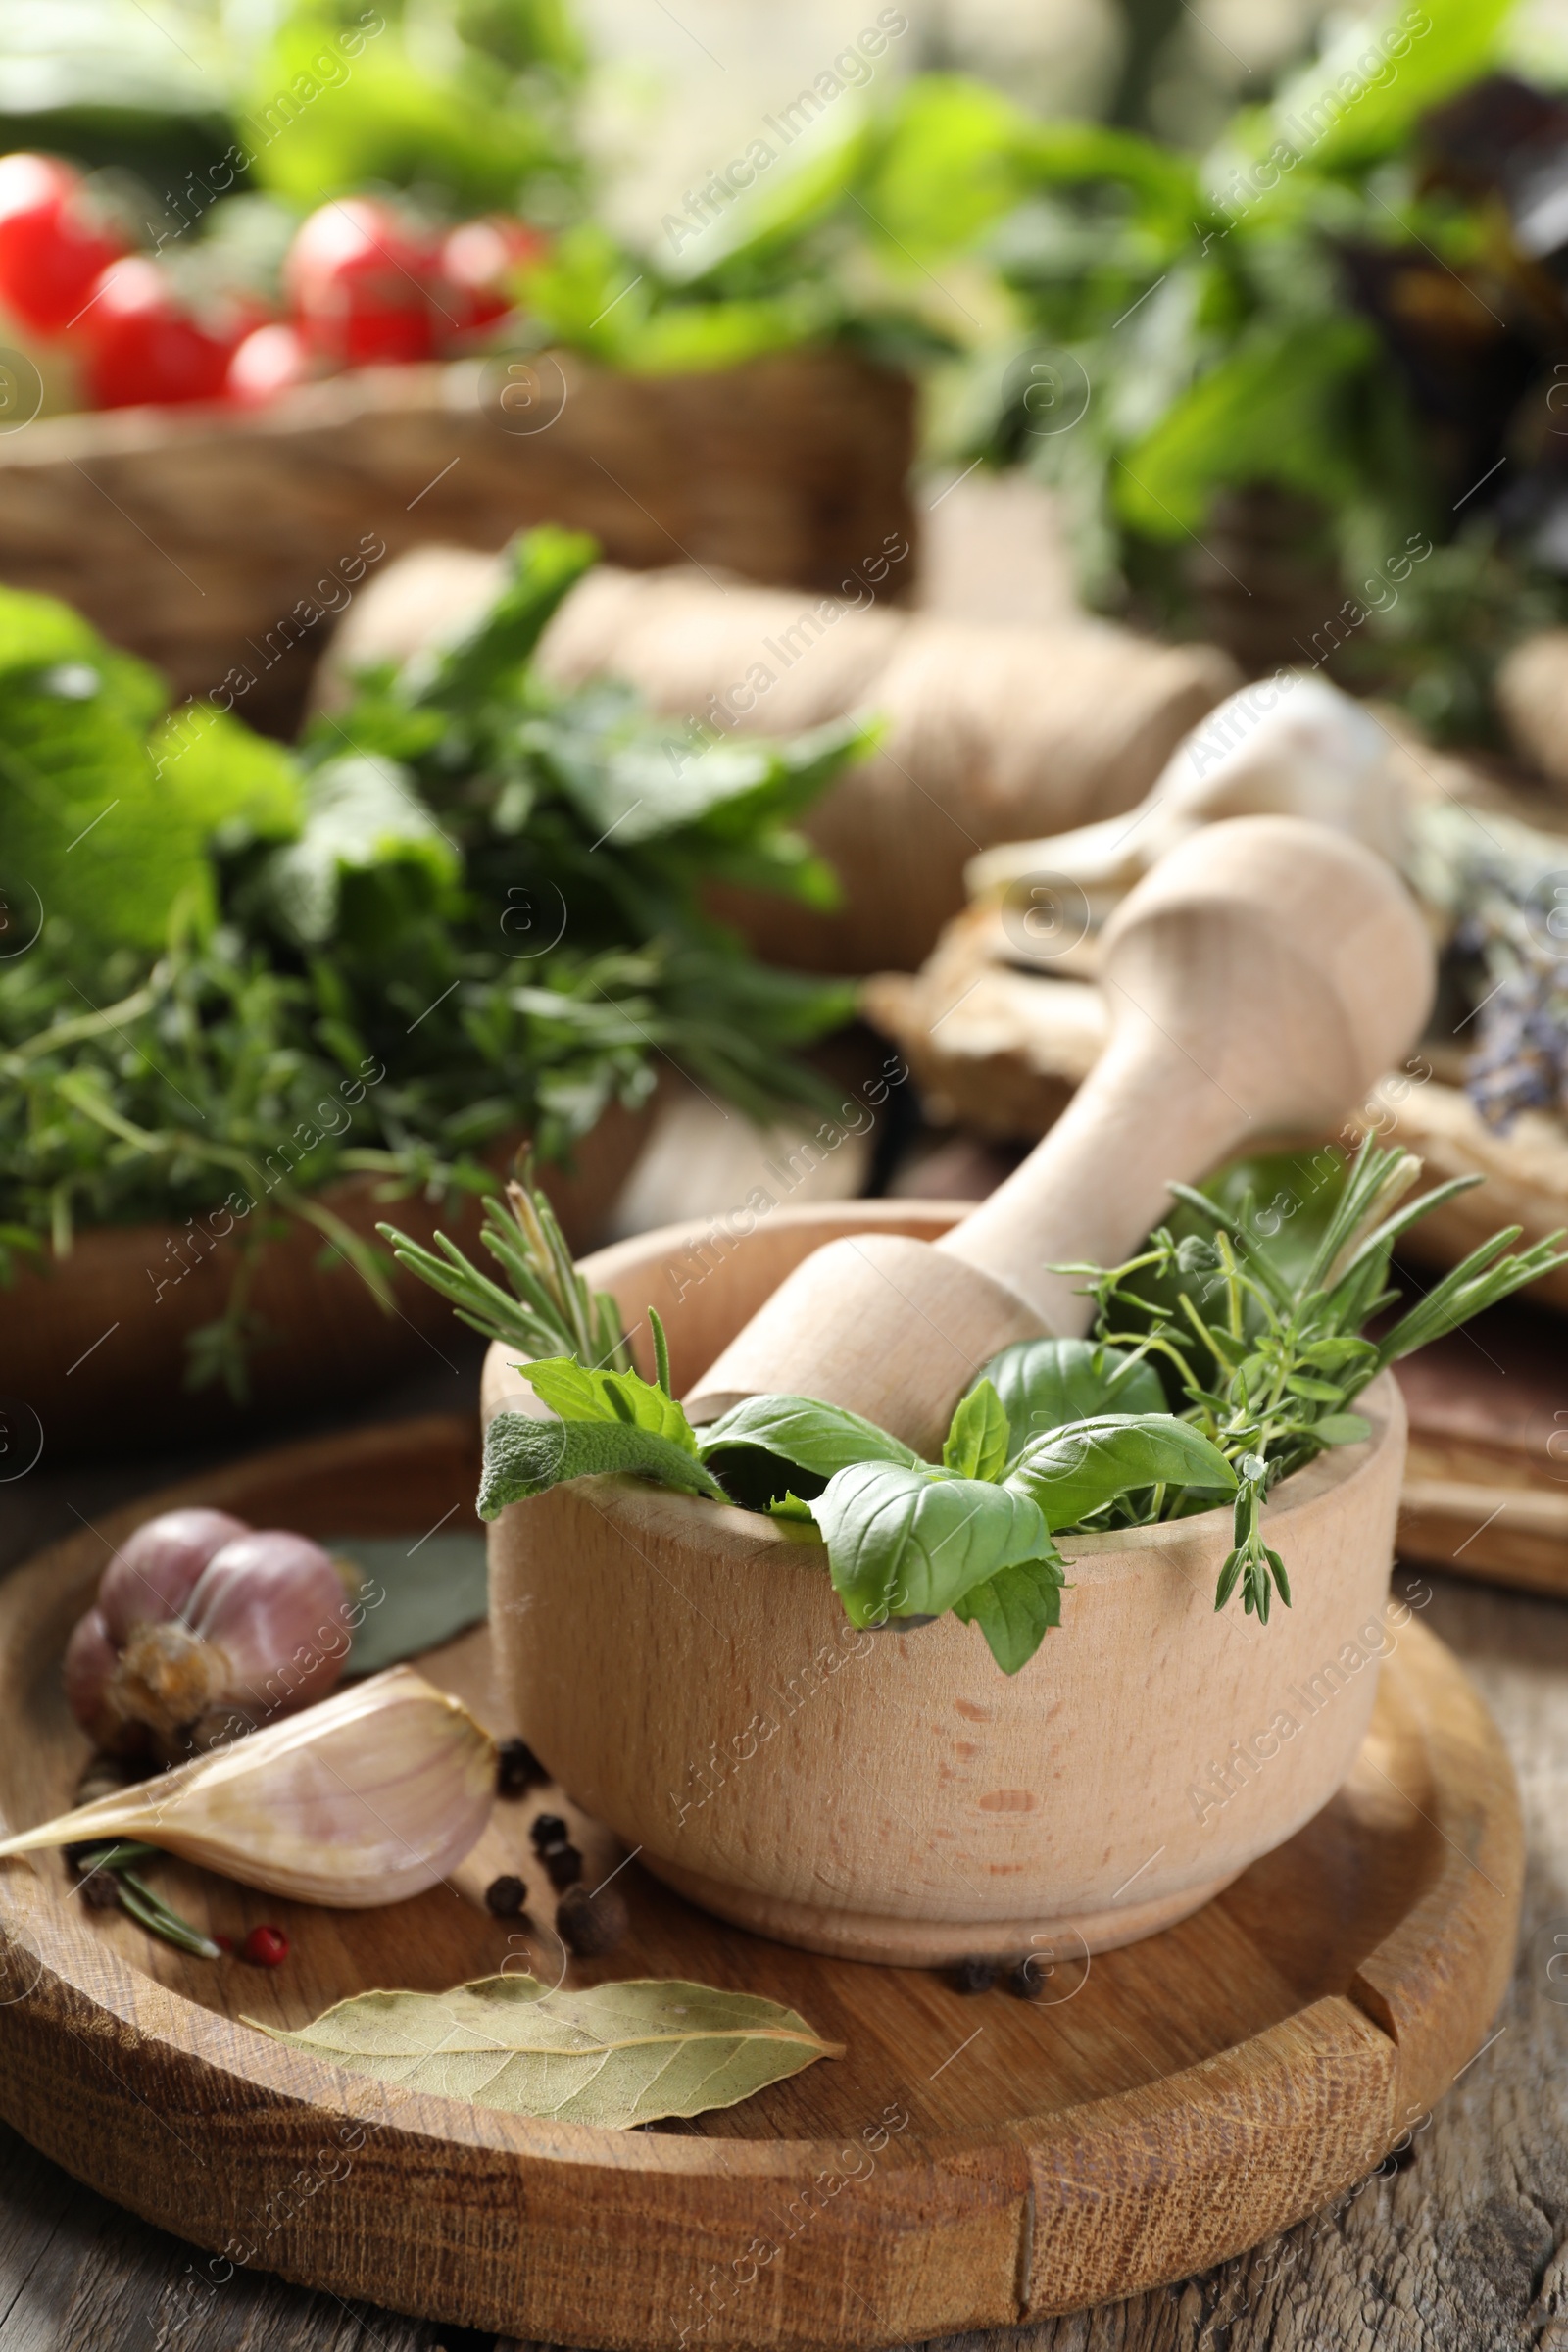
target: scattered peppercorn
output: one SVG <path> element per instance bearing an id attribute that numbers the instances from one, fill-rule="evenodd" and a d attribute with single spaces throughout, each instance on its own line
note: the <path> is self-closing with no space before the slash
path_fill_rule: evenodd
<path id="1" fill-rule="evenodd" d="M 490 1912 L 499 1917 L 514 1917 L 521 1914 L 527 1895 L 526 1883 L 516 1875 L 500 1875 L 492 1881 L 485 1891 L 485 1903 Z"/>
<path id="2" fill-rule="evenodd" d="M 286 1936 L 280 1929 L 270 1925 L 259 1925 L 249 1932 L 239 1948 L 240 1957 L 253 1965 L 274 1968 L 280 1966 L 287 1959 L 289 1947 Z"/>
<path id="3" fill-rule="evenodd" d="M 1008 1972 L 1006 1979 L 1006 1990 L 1015 1997 L 1027 2000 L 1038 2000 L 1044 1991 L 1046 1971 L 1042 1966 L 1040 1954 L 1030 1954 L 1017 1961 Z"/>
<path id="4" fill-rule="evenodd" d="M 580 1850 L 570 1843 L 558 1843 L 542 1849 L 540 1857 L 553 1886 L 560 1893 L 580 1881 L 583 1875 L 583 1858 Z"/>
<path id="5" fill-rule="evenodd" d="M 968 1957 L 959 1962 L 953 1973 L 952 1981 L 954 1989 L 964 1994 L 976 1994 L 990 1990 L 995 1983 L 999 1968 L 995 1962 L 979 1957 Z"/>
<path id="6" fill-rule="evenodd" d="M 82 1881 L 80 1889 L 83 1901 L 90 1908 L 107 1910 L 121 1907 L 121 1892 L 118 1881 L 114 1874 L 101 1868 L 89 1873 Z"/>
<path id="7" fill-rule="evenodd" d="M 565 1842 L 569 1836 L 568 1824 L 561 1817 L 550 1814 L 542 1814 L 536 1817 L 530 1828 L 530 1838 L 536 1850 L 542 1852 L 546 1847 Z"/>
<path id="8" fill-rule="evenodd" d="M 503 1799 L 514 1799 L 523 1795 L 533 1787 L 548 1784 L 551 1776 L 525 1741 L 518 1737 L 502 1741 L 498 1750 L 497 1793 Z"/>
<path id="9" fill-rule="evenodd" d="M 566 1948 L 579 1958 L 599 1957 L 613 1951 L 625 1937 L 629 1927 L 628 1909 L 618 1890 L 608 1886 L 593 1894 L 580 1886 L 570 1886 L 562 1896 L 557 1910 L 556 1929 Z"/>

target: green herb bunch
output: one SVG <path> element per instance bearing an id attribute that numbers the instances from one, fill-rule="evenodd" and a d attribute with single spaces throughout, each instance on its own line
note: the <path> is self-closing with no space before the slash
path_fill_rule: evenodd
<path id="1" fill-rule="evenodd" d="M 796 1051 L 850 1015 L 851 988 L 763 966 L 702 905 L 708 884 L 730 881 L 830 905 L 837 887 L 793 821 L 870 738 L 850 724 L 789 744 L 699 740 L 612 682 L 561 693 L 539 680 L 530 659 L 552 612 L 596 557 L 591 540 L 544 529 L 514 544 L 497 599 L 442 651 L 365 679 L 346 709 L 315 722 L 296 756 L 204 704 L 167 712 L 163 683 L 52 600 L 0 591 L 0 1276 L 18 1251 L 68 1250 L 75 1227 L 168 1219 L 192 1225 L 197 1253 L 231 1232 L 245 1244 L 228 1314 L 197 1339 L 192 1373 L 243 1389 L 247 1349 L 262 1336 L 244 1305 L 249 1271 L 270 1237 L 300 1216 L 384 1294 L 385 1262 L 336 1216 L 321 1188 L 356 1173 L 436 1196 L 497 1189 L 496 1163 L 524 1131 L 545 1158 L 563 1157 L 612 1102 L 639 1104 L 668 1062 L 760 1120 L 789 1101 L 826 1106 L 827 1092 Z"/>
<path id="2" fill-rule="evenodd" d="M 1237 1205 L 1227 1205 L 1223 1186 L 1171 1188 L 1190 1214 L 1187 1233 L 1161 1226 L 1139 1254 L 1114 1270 L 1076 1265 L 1097 1304 L 1095 1331 L 1108 1344 L 1130 1346 L 1162 1368 L 1172 1403 L 1218 1450 L 1236 1475 L 1235 1544 L 1220 1573 L 1215 1606 L 1223 1606 L 1240 1584 L 1246 1609 L 1268 1621 L 1271 1591 L 1290 1603 L 1287 1566 L 1262 1539 L 1260 1513 L 1269 1491 L 1327 1448 L 1367 1439 L 1371 1424 L 1348 1408 L 1378 1373 L 1567 1260 L 1558 1232 L 1520 1253 L 1511 1250 L 1522 1229 L 1515 1225 L 1493 1236 L 1375 1337 L 1367 1332 L 1401 1297 L 1389 1281 L 1391 1253 L 1401 1233 L 1441 1204 L 1483 1181 L 1478 1175 L 1455 1179 L 1412 1200 L 1421 1160 L 1367 1138 L 1348 1169 L 1334 1153 L 1285 1155 L 1272 1169 L 1288 1178 L 1266 1208 L 1245 1182 Z M 1209 1506 L 1211 1497 L 1172 1492 L 1139 1504 L 1138 1522 L 1179 1517 Z M 1286 1220 L 1303 1211 L 1315 1229 L 1300 1247 L 1286 1239 Z M 1117 1523 L 1108 1511 L 1096 1524 Z"/>
<path id="3" fill-rule="evenodd" d="M 1264 1540 L 1262 1508 L 1277 1483 L 1329 1448 L 1368 1440 L 1372 1425 L 1349 1407 L 1380 1371 L 1562 1262 L 1557 1237 L 1515 1254 L 1516 1227 L 1494 1236 L 1376 1338 L 1366 1331 L 1399 1297 L 1388 1282 L 1391 1249 L 1411 1223 L 1476 1181 L 1462 1178 L 1409 1201 L 1421 1163 L 1369 1138 L 1348 1167 L 1330 1153 L 1254 1163 L 1260 1173 L 1289 1179 L 1262 1207 L 1244 1164 L 1201 1191 L 1176 1186 L 1189 1230 L 1158 1229 L 1142 1251 L 1116 1269 L 1079 1266 L 1097 1308 L 1094 1338 L 1020 1342 L 991 1360 L 958 1402 L 937 1464 L 848 1409 L 800 1396 L 754 1396 L 697 1431 L 671 1393 L 664 1331 L 651 1310 L 657 1381 L 636 1375 L 612 1303 L 595 1301 L 597 1360 L 581 1348 L 589 1296 L 563 1290 L 558 1267 L 533 1260 L 525 1331 L 562 1342 L 561 1353 L 517 1365 L 552 1417 L 498 1414 L 488 1428 L 479 1507 L 484 1518 L 576 1477 L 628 1474 L 709 1501 L 737 1503 L 824 1544 L 832 1581 L 854 1625 L 920 1624 L 947 1610 L 978 1627 L 1004 1672 L 1017 1673 L 1060 1619 L 1064 1535 L 1174 1520 L 1230 1503 L 1235 1539 L 1217 1581 L 1216 1609 L 1241 1590 L 1246 1610 L 1267 1623 L 1274 1594 L 1290 1605 L 1287 1564 Z M 404 1259 L 460 1301 L 479 1328 L 510 1338 L 505 1299 L 445 1242 L 439 1261 L 403 1245 Z M 498 1232 L 491 1246 L 504 1264 L 515 1258 L 517 1242 Z"/>

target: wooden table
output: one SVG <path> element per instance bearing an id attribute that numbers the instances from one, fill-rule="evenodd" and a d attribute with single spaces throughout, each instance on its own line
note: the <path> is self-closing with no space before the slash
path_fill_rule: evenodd
<path id="1" fill-rule="evenodd" d="M 1034 2328 L 962 2341 L 989 2352 L 1568 2352 L 1568 1606 L 1410 1573 L 1406 1596 L 1463 1657 L 1504 1728 L 1519 1775 L 1531 1848 L 1524 1935 L 1514 1984 L 1490 2039 L 1410 2148 L 1328 2211 L 1244 2258 L 1169 2290 Z M 106 2204 L 0 2127 L 0 2352 L 491 2352 L 491 2338 L 296 2289 L 268 2275 L 236 2273 L 216 2295 L 197 2300 L 189 2285 L 195 2250 Z M 202 1455 L 40 1467 L 0 1494 L 0 1566 L 9 1567 L 110 1505 L 199 1467 Z M 448 1408 L 475 1393 L 476 1355 L 381 1399 L 377 1415 Z"/>

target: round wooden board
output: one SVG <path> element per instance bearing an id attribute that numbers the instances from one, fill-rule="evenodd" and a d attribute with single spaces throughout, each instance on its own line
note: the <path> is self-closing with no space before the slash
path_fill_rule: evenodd
<path id="1" fill-rule="evenodd" d="M 502 1968 L 510 1942 L 463 1879 L 387 1911 L 330 1912 L 255 1895 L 172 1862 L 152 1868 L 178 1907 L 232 1935 L 267 1917 L 287 1927 L 292 1956 L 277 1973 L 187 1959 L 120 1916 L 83 1910 L 59 1858 L 0 1869 L 0 2110 L 25 2136 L 79 2179 L 214 2255 L 192 2267 L 190 2292 L 209 2296 L 236 2263 L 435 2319 L 546 2341 L 649 2347 L 886 2345 L 1068 2310 L 1195 2273 L 1315 2210 L 1374 2166 L 1480 2047 L 1511 1967 L 1523 1866 L 1515 1786 L 1495 1729 L 1448 1651 L 1409 1619 L 1385 1669 L 1372 1731 L 1350 1783 L 1304 1830 L 1182 1926 L 1088 1965 L 1063 1956 L 1041 2002 L 959 1994 L 936 1975 L 822 1959 L 728 1929 L 626 1866 L 631 1937 L 610 1961 L 572 1964 L 572 1981 L 685 1976 L 791 2002 L 847 2053 L 700 2123 L 622 2133 L 512 2117 L 338 2074 L 236 2022 L 242 2013 L 298 2025 L 337 1998 L 376 1984 L 441 1988 Z M 478 1440 L 468 1422 L 441 1418 L 383 1427 L 267 1453 L 109 1517 L 15 1575 L 0 1592 L 0 1798 L 7 1827 L 30 1824 L 69 1803 L 85 1750 L 59 1695 L 59 1652 L 114 1544 L 152 1510 L 194 1498 L 322 1535 L 410 1535 L 470 1522 Z M 424 1662 L 501 1731 L 482 1630 Z M 532 1812 L 570 1808 L 545 1789 L 499 1811 L 494 1837 L 522 1854 Z M 511 1956 L 554 1980 L 564 1955 L 548 1931 Z"/>

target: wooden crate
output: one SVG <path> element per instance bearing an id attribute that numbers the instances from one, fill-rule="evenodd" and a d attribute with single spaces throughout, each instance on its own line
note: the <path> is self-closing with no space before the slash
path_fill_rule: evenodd
<path id="1" fill-rule="evenodd" d="M 218 694 L 252 724 L 286 735 L 297 725 L 312 668 L 340 611 L 390 557 L 433 540 L 494 551 L 518 527 L 550 520 L 594 532 L 610 560 L 637 569 L 689 562 L 714 573 L 827 592 L 891 532 L 914 533 L 904 482 L 914 448 L 910 382 L 833 349 L 776 354 L 725 371 L 639 378 L 599 369 L 571 355 L 365 370 L 300 389 L 262 413 L 141 409 L 44 419 L 0 442 L 0 581 L 69 599 L 115 642 L 160 665 L 179 697 Z"/>

